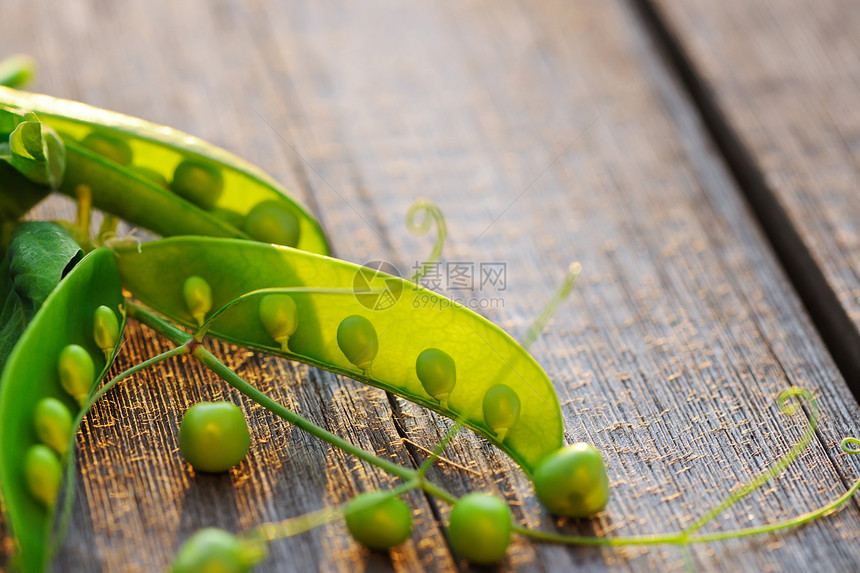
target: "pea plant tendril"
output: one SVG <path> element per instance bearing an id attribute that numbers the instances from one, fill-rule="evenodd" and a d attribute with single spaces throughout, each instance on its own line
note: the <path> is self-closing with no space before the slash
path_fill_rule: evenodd
<path id="1" fill-rule="evenodd" d="M 452 506 L 447 527 L 450 547 L 460 557 L 479 565 L 503 560 L 513 534 L 543 542 L 610 547 L 690 544 L 740 538 L 799 526 L 834 513 L 860 489 L 859 479 L 839 499 L 791 519 L 768 525 L 710 533 L 704 528 L 733 505 L 788 469 L 814 438 L 820 412 L 811 392 L 792 386 L 777 397 L 781 413 L 794 416 L 804 405 L 808 423 L 799 442 L 765 470 L 737 488 L 682 531 L 623 537 L 574 536 L 528 528 L 516 523 L 505 499 L 479 491 L 458 497 L 427 476 L 462 427 L 473 430 L 509 456 L 533 483 L 536 497 L 551 515 L 587 519 L 606 508 L 610 493 L 606 462 L 598 448 L 583 442 L 564 446 L 563 418 L 552 381 L 528 351 L 573 288 L 581 269 L 575 262 L 519 343 L 482 316 L 418 284 L 441 257 L 448 229 L 439 207 L 421 199 L 407 211 L 407 228 L 418 235 L 437 229 L 432 252 L 408 280 L 328 257 L 329 244 L 317 220 L 286 189 L 256 167 L 202 141 L 168 128 L 81 104 L 1 87 L 25 84 L 34 70 L 30 59 L 19 57 L 0 62 L 0 197 L 6 206 L 0 223 L 1 277 L 9 305 L 22 320 L 4 324 L 0 344 L 0 484 L 17 549 L 13 569 L 44 571 L 69 527 L 75 487 L 74 452 L 77 430 L 90 408 L 116 385 L 156 363 L 186 355 L 288 423 L 399 480 L 391 489 L 365 492 L 340 505 L 233 533 L 207 526 L 183 542 L 172 565 L 176 573 L 205 570 L 246 571 L 266 558 L 270 544 L 341 519 L 356 542 L 372 550 L 388 550 L 412 535 L 412 513 L 403 496 L 416 491 Z M 418 467 L 403 465 L 364 450 L 275 401 L 224 364 L 203 343 L 213 337 L 247 348 L 316 366 L 384 390 L 453 420 L 446 434 Z M 241 462 L 252 444 L 243 412 L 233 403 L 205 402 L 191 406 L 180 424 L 180 454 L 196 471 L 221 473 Z M 176 347 L 131 367 L 102 384 L 121 346 L 127 318 L 134 319 L 173 343 Z M 18 220 L 54 190 L 73 197 L 77 204 L 76 223 Z M 147 242 L 115 237 L 120 218 L 167 238 Z M 860 454 L 860 440 L 849 436 L 840 445 L 845 454 Z M 107 212 L 95 237 L 91 237 L 93 207 Z M 55 316 L 62 316 L 71 328 L 57 330 Z"/>
<path id="2" fill-rule="evenodd" d="M 333 446 L 401 479 L 403 483 L 388 491 L 379 493 L 386 499 L 419 489 L 455 507 L 461 499 L 426 478 L 426 472 L 439 457 L 463 425 L 456 421 L 433 452 L 417 469 L 403 466 L 365 451 L 320 427 L 268 397 L 227 367 L 202 345 L 200 333 L 188 334 L 133 301 L 127 305 L 129 316 L 176 343 L 177 347 L 121 373 L 93 394 L 87 404 L 92 404 L 123 379 L 155 363 L 175 356 L 189 354 L 241 392 L 288 422 Z M 665 545 L 687 546 L 693 544 L 728 540 L 769 533 L 800 526 L 831 514 L 851 499 L 860 487 L 860 478 L 842 495 L 821 507 L 782 522 L 716 533 L 697 533 L 706 525 L 740 500 L 779 475 L 805 450 L 815 433 L 819 416 L 817 400 L 808 390 L 792 387 L 779 394 L 777 401 L 783 414 L 792 415 L 799 411 L 802 399 L 808 410 L 807 425 L 799 442 L 773 464 L 738 489 L 683 531 L 648 535 L 611 537 L 576 536 L 537 530 L 514 524 L 510 527 L 514 533 L 534 540 L 562 544 L 611 547 Z M 266 552 L 262 545 L 282 538 L 295 536 L 342 518 L 349 503 L 320 510 L 274 523 L 263 523 L 238 536 L 245 545 L 255 547 L 256 560 L 250 566 L 266 557 Z M 849 437 L 842 440 L 841 449 L 849 455 L 860 453 L 860 439 Z"/>

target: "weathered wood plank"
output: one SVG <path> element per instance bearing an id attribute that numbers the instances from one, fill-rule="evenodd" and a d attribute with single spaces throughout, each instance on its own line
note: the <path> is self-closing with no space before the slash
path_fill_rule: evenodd
<path id="1" fill-rule="evenodd" d="M 635 13 L 624 2 L 556 2 L 525 6 L 512 2 L 409 4 L 386 2 L 275 5 L 267 2 L 143 3 L 122 7 L 81 0 L 65 3 L 16 2 L 12 10 L 22 21 L 43 23 L 0 38 L 0 51 L 30 51 L 44 66 L 36 89 L 137 115 L 190 131 L 256 161 L 314 205 L 340 257 L 360 262 L 384 257 L 407 272 L 427 249 L 428 240 L 408 237 L 401 219 L 415 196 L 431 196 L 449 216 L 448 261 L 507 263 L 508 289 L 476 289 L 457 296 L 504 302 L 481 312 L 521 336 L 572 258 L 585 266 L 579 288 L 533 350 L 558 386 L 569 441 L 589 439 L 605 452 L 614 489 L 610 506 L 592 523 L 562 525 L 562 530 L 621 535 L 678 530 L 788 448 L 802 433 L 800 420 L 780 420 L 772 398 L 791 384 L 805 385 L 818 395 L 824 413 L 817 443 L 771 488 L 755 494 L 716 522 L 722 530 L 786 518 L 837 496 L 858 469 L 836 452 L 839 438 L 857 431 L 858 409 L 687 102 Z M 178 361 L 135 377 L 102 402 L 82 430 L 79 500 L 59 568 L 149 571 L 167 565 L 178 543 L 200 525 L 217 525 L 235 530 L 338 503 L 358 491 L 389 484 L 392 480 L 284 425 L 191 363 Z M 432 448 L 448 426 L 440 417 L 349 380 L 216 344 L 229 363 L 273 396 L 351 441 L 405 463 L 425 459 L 419 447 Z M 272 546 L 272 556 L 260 570 L 451 569 L 456 566 L 433 511 L 447 516 L 447 508 L 413 494 L 417 533 L 389 557 L 358 550 L 339 523 Z M 860 564 L 860 512 L 854 503 L 838 515 L 790 534 L 695 547 L 691 558 L 702 570 L 852 568 Z M 248 413 L 257 440 L 248 462 L 230 476 L 192 476 L 176 452 L 176 427 L 182 411 L 198 399 L 217 397 L 237 400 Z M 504 456 L 465 431 L 445 454 L 464 469 L 442 464 L 431 475 L 458 493 L 480 488 L 506 495 L 523 523 L 553 529 L 553 522 L 536 504 L 528 482 Z M 678 549 L 571 549 L 516 541 L 504 569 L 681 570 L 684 558 Z M 162 342 L 134 327 L 120 369 L 166 348 Z M 43 210 L 69 214 L 69 205 L 55 200 Z"/>
<path id="2" fill-rule="evenodd" d="M 794 0 L 767 3 L 649 0 L 643 3 L 655 15 L 656 27 L 666 35 L 680 67 L 693 70 L 687 79 L 717 138 L 812 315 L 856 397 L 860 392 L 860 204 L 855 184 L 860 176 L 860 117 L 857 94 L 860 87 L 860 4 L 841 0 L 816 1 Z"/>

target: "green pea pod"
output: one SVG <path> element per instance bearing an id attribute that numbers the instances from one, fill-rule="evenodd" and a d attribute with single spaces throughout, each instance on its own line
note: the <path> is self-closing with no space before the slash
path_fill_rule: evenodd
<path id="1" fill-rule="evenodd" d="M 276 340 L 260 316 L 262 294 L 242 300 L 218 316 L 211 326 L 211 334 L 239 345 L 287 357 L 345 375 L 383 389 L 454 419 L 464 418 L 464 424 L 488 438 L 521 465 L 528 475 L 542 458 L 561 447 L 563 434 L 561 414 L 555 391 L 543 370 L 521 346 L 495 325 L 466 308 L 414 284 L 390 275 L 368 273 L 366 268 L 342 261 L 277 246 L 243 241 L 208 238 L 178 237 L 143 244 L 114 247 L 122 281 L 136 298 L 174 320 L 197 329 L 198 322 L 190 312 L 182 293 L 185 282 L 191 276 L 199 277 L 211 286 L 212 308 L 217 309 L 250 291 L 276 287 L 303 287 L 326 292 L 289 292 L 296 306 L 295 328 L 285 345 Z M 442 400 L 428 393 L 415 371 L 418 356 L 431 347 L 445 353 L 456 364 L 456 379 Z M 518 418 L 501 439 L 484 419 L 483 402 L 488 389 L 502 383 L 517 393 L 521 406 Z M 376 286 L 384 287 L 384 293 L 376 292 Z"/>
<path id="2" fill-rule="evenodd" d="M 60 401 L 74 414 L 81 408 L 61 387 L 57 367 L 57 357 L 67 344 L 79 344 L 88 351 L 94 361 L 99 380 L 106 374 L 109 364 L 93 337 L 93 315 L 100 304 L 119 311 L 123 302 L 120 283 L 112 253 L 106 249 L 97 249 L 86 256 L 71 270 L 46 299 L 12 351 L 0 376 L 0 487 L 5 505 L 7 521 L 15 538 L 17 551 L 12 563 L 15 570 L 39 572 L 46 569 L 50 556 L 49 548 L 55 508 L 33 496 L 32 481 L 28 482 L 22 462 L 32 447 L 39 443 L 34 423 L 37 407 L 44 398 L 50 397 Z"/>
<path id="3" fill-rule="evenodd" d="M 176 130 L 124 115 L 53 97 L 22 92 L 0 86 L 0 105 L 36 113 L 41 121 L 60 134 L 66 147 L 66 171 L 59 190 L 74 197 L 80 184 L 90 188 L 94 206 L 165 236 L 186 234 L 255 239 L 266 242 L 294 240 L 296 249 L 327 255 L 328 245 L 320 227 L 303 206 L 273 179 L 254 166 L 225 151 Z"/>

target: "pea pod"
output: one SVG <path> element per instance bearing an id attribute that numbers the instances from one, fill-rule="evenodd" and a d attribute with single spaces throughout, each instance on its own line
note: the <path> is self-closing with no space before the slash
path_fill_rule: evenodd
<path id="1" fill-rule="evenodd" d="M 37 490 L 33 484 L 43 483 L 33 477 L 28 478 L 22 462 L 33 447 L 39 445 L 39 437 L 34 423 L 39 403 L 47 397 L 57 400 L 75 414 L 81 408 L 62 388 L 57 368 L 57 358 L 64 347 L 70 344 L 77 344 L 85 348 L 94 361 L 98 380 L 104 376 L 109 365 L 93 336 L 93 316 L 99 306 L 104 305 L 118 312 L 123 300 L 113 255 L 106 249 L 98 249 L 83 258 L 65 277 L 48 296 L 11 352 L 0 377 L 0 484 L 6 509 L 7 521 L 16 540 L 17 552 L 13 562 L 14 568 L 27 571 L 42 571 L 47 567 L 54 510 L 52 504 L 36 498 L 33 490 L 46 499 L 43 484 Z M 47 481 L 55 476 L 45 474 L 37 476 Z M 30 464 L 31 470 L 38 465 Z"/>
<path id="2" fill-rule="evenodd" d="M 318 224 L 301 204 L 273 179 L 252 165 L 223 150 L 176 130 L 120 114 L 61 99 L 18 91 L 0 86 L 0 105 L 35 113 L 41 121 L 59 133 L 66 147 L 66 171 L 59 190 L 74 197 L 79 184 L 89 186 L 95 206 L 165 236 L 186 234 L 255 239 L 266 242 L 295 241 L 294 247 L 314 253 L 328 254 L 328 244 Z"/>
<path id="3" fill-rule="evenodd" d="M 520 464 L 529 475 L 540 460 L 562 446 L 562 420 L 555 391 L 543 370 L 522 347 L 496 326 L 475 313 L 435 293 L 393 276 L 377 274 L 370 287 L 383 286 L 392 297 L 381 311 L 368 309 L 369 290 L 352 293 L 353 281 L 367 270 L 354 264 L 283 247 L 228 239 L 177 237 L 143 244 L 114 247 L 122 282 L 136 298 L 170 318 L 196 329 L 198 323 L 184 300 L 183 287 L 189 276 L 201 277 L 210 287 L 214 310 L 253 290 L 277 287 L 340 289 L 339 293 L 289 292 L 296 305 L 295 328 L 285 346 L 275 339 L 260 316 L 260 296 L 247 298 L 225 310 L 212 324 L 211 334 L 242 346 L 281 355 L 345 375 L 383 389 L 454 419 L 464 418 L 464 424 L 488 438 Z M 484 418 L 484 398 L 490 388 L 502 383 L 517 395 L 521 407 L 517 421 L 500 436 Z M 444 387 L 448 391 L 431 395 L 419 379 L 415 361 L 430 347 L 456 364 L 456 379 Z M 345 330 L 360 329 L 356 345 L 345 341 Z M 454 371 L 446 361 L 440 372 Z"/>

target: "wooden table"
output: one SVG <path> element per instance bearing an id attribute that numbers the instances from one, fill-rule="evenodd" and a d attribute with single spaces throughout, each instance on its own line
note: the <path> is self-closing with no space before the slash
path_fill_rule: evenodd
<path id="1" fill-rule="evenodd" d="M 199 136 L 258 163 L 302 198 L 321 221 L 338 257 L 356 262 L 386 259 L 407 273 L 428 255 L 431 239 L 408 234 L 403 217 L 414 199 L 427 196 L 443 208 L 450 232 L 443 261 L 506 264 L 506 285 L 488 284 L 455 294 L 519 338 L 575 259 L 584 267 L 578 287 L 531 350 L 555 384 L 565 417 L 565 441 L 592 441 L 606 456 L 613 494 L 607 509 L 591 521 L 554 521 L 537 503 L 529 482 L 510 459 L 470 432 L 461 432 L 429 476 L 458 494 L 481 489 L 507 498 L 519 523 L 551 531 L 613 536 L 680 531 L 792 446 L 806 427 L 802 416 L 780 416 L 774 397 L 793 384 L 810 389 L 823 413 L 816 438 L 802 457 L 778 478 L 720 516 L 707 530 L 722 531 L 788 519 L 838 497 L 860 473 L 860 463 L 839 452 L 839 440 L 860 430 L 860 199 L 860 5 L 852 0 L 709 1 L 705 0 L 355 2 L 4 0 L 0 55 L 24 51 L 39 60 L 40 74 L 32 89 L 149 119 Z M 150 571 L 167 567 L 178 545 L 198 528 L 213 525 L 237 531 L 344 502 L 360 492 L 397 483 L 392 478 L 290 427 L 188 360 L 177 360 L 134 376 L 102 400 L 83 424 L 78 444 L 80 475 L 73 527 L 57 563 L 58 570 Z M 682 570 L 686 561 L 701 570 L 857 570 L 860 565 L 860 508 L 854 499 L 841 512 L 796 530 L 733 541 L 678 548 L 570 548 L 515 539 L 502 570 Z M 444 434 L 450 422 L 387 393 L 299 364 L 212 342 L 226 362 L 274 398 L 356 444 L 403 464 L 418 465 Z M 415 527 L 411 540 L 389 554 L 370 553 L 353 543 L 341 521 L 274 544 L 260 571 L 448 570 L 465 567 L 445 542 L 446 504 L 412 492 Z M 244 407 L 255 441 L 246 462 L 225 476 L 194 475 L 177 452 L 177 423 L 188 406 L 203 399 L 228 399 Z M 117 371 L 169 347 L 152 333 L 132 323 Z M 69 216 L 72 204 L 57 197 L 39 208 L 39 216 Z M 11 550 L 5 534 L 0 563 Z"/>

